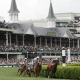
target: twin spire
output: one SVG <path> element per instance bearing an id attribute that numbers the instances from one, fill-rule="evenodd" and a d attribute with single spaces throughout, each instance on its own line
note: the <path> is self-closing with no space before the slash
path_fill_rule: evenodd
<path id="1" fill-rule="evenodd" d="M 14 0 L 12 0 L 10 10 L 9 9 L 8 13 L 19 13 L 20 12 L 17 8 L 16 1 Z"/>
<path id="2" fill-rule="evenodd" d="M 17 7 L 16 2 L 15 0 L 12 0 L 10 10 L 9 9 L 8 13 L 19 13 L 20 12 Z M 47 18 L 48 19 L 55 19 L 56 18 L 54 14 L 52 5 L 52 1 L 50 0 L 50 4 L 49 11 Z"/>
<path id="3" fill-rule="evenodd" d="M 9 9 L 8 13 L 15 13 L 13 12 L 18 13 L 20 12 L 17 8 L 16 1 L 14 0 L 12 0 L 10 10 Z M 52 5 L 52 1 L 50 0 L 50 4 L 49 11 L 47 19 L 51 19 L 56 18 L 54 14 Z"/>
<path id="4" fill-rule="evenodd" d="M 54 14 L 52 5 L 52 1 L 50 0 L 50 4 L 49 11 L 47 18 L 48 19 L 55 19 L 56 18 Z"/>

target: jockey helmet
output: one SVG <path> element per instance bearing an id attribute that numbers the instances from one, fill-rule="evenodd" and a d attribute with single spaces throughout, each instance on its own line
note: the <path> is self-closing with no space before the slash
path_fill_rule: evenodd
<path id="1" fill-rule="evenodd" d="M 39 56 L 35 57 L 38 58 L 39 58 Z"/>
<path id="2" fill-rule="evenodd" d="M 25 60 L 27 59 L 26 57 Z"/>

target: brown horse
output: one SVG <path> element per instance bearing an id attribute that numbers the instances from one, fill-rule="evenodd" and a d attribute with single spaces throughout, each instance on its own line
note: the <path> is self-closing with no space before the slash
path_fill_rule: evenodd
<path id="1" fill-rule="evenodd" d="M 35 77 L 39 76 L 40 70 L 41 72 L 42 65 L 41 67 L 42 61 L 43 60 L 37 59 L 39 60 L 35 63 L 33 68 L 29 66 L 27 70 L 27 74 L 30 76 L 35 76 Z"/>
<path id="2" fill-rule="evenodd" d="M 42 66 L 41 67 L 42 63 L 42 61 L 39 57 L 38 61 L 34 64 L 34 72 L 33 70 L 34 74 L 35 77 L 39 76 L 39 74 L 41 70 Z"/>
<path id="3" fill-rule="evenodd" d="M 26 65 L 28 64 L 24 64 L 22 65 L 21 66 L 18 70 L 19 73 L 20 71 L 20 75 L 19 76 L 23 74 L 23 72 L 25 76 L 27 66 Z"/>
<path id="4" fill-rule="evenodd" d="M 59 64 L 58 60 L 54 60 L 54 64 L 50 63 L 52 64 L 48 64 L 47 69 L 48 77 L 52 78 L 56 77 L 55 74 L 57 70 L 57 65 Z"/>

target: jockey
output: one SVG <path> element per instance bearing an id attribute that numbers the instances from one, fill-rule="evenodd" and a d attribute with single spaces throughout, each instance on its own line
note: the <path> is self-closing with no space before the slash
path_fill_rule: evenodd
<path id="1" fill-rule="evenodd" d="M 58 58 L 56 58 L 52 60 L 52 65 L 57 62 L 55 61 L 58 61 Z"/>
<path id="2" fill-rule="evenodd" d="M 34 66 L 34 65 L 37 61 L 38 63 L 39 56 L 38 56 L 34 58 L 33 61 L 33 68 Z"/>
<path id="3" fill-rule="evenodd" d="M 33 61 L 34 63 L 34 64 L 38 61 L 39 57 L 38 55 L 37 57 L 35 57 Z"/>
<path id="4" fill-rule="evenodd" d="M 31 64 L 29 64 L 29 67 L 33 68 L 35 63 L 38 62 L 39 57 L 38 56 L 34 58 Z"/>
<path id="5" fill-rule="evenodd" d="M 24 59 L 24 64 L 27 64 L 27 58 Z"/>

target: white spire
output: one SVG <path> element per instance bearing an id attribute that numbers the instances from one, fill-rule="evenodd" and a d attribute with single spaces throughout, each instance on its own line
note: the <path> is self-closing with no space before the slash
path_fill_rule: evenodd
<path id="1" fill-rule="evenodd" d="M 17 22 L 18 22 L 18 13 L 20 12 L 17 7 L 16 0 L 12 0 L 11 2 L 11 6 L 9 11 L 8 11 L 10 19 L 9 23 L 10 21 L 10 23 Z"/>
<path id="2" fill-rule="evenodd" d="M 50 4 L 52 1 L 50 0 Z"/>
<path id="3" fill-rule="evenodd" d="M 50 0 L 50 5 L 48 14 L 47 19 L 48 20 L 47 24 L 48 24 L 47 28 L 51 27 L 55 27 L 53 28 L 57 27 L 55 25 L 55 20 L 56 18 L 54 14 L 52 5 L 52 1 Z"/>

